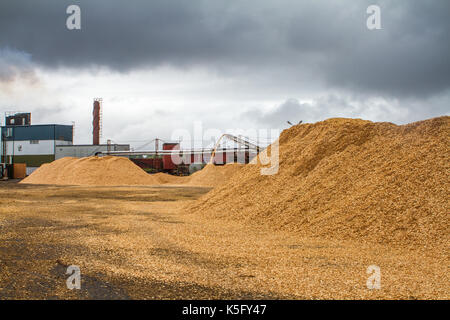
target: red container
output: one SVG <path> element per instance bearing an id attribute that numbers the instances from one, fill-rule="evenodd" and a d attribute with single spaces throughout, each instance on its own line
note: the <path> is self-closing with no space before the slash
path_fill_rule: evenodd
<path id="1" fill-rule="evenodd" d="M 176 169 L 176 166 L 172 159 L 172 155 L 163 155 L 163 169 L 166 170 L 172 170 Z M 163 146 L 163 150 L 179 150 L 179 143 L 164 143 Z"/>

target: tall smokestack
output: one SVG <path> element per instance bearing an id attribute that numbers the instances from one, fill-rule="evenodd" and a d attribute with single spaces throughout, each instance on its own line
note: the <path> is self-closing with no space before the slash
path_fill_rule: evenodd
<path id="1" fill-rule="evenodd" d="M 101 98 L 96 98 L 95 100 L 94 98 L 93 109 L 93 145 L 99 145 L 100 143 L 100 139 L 101 119 Z"/>

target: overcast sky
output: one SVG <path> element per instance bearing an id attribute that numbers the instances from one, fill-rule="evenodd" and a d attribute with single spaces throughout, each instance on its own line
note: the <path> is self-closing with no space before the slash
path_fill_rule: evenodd
<path id="1" fill-rule="evenodd" d="M 154 138 L 173 139 L 180 129 L 193 130 L 194 121 L 201 121 L 204 129 L 233 130 L 287 128 L 286 120 L 312 122 L 333 117 L 349 117 L 392 122 L 400 124 L 450 114 L 450 0 L 335 1 L 269 0 L 247 1 L 213 0 L 133 0 L 123 1 L 101 0 L 1 0 L 0 5 L 0 111 L 31 111 L 33 123 L 47 123 L 76 124 L 75 143 L 91 143 L 92 100 L 96 97 L 103 97 L 103 141 L 130 142 L 136 146 Z M 66 9 L 71 3 L 81 7 L 81 30 L 68 30 L 66 26 Z M 368 30 L 366 8 L 373 3 L 381 8 L 381 30 Z"/>

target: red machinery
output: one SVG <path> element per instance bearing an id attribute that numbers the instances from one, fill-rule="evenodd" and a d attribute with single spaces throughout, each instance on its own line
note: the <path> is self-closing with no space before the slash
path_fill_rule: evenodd
<path id="1" fill-rule="evenodd" d="M 164 143 L 162 150 L 158 150 L 158 145 L 159 139 L 155 139 L 155 150 L 142 151 L 114 151 L 98 152 L 97 155 L 106 155 L 129 156 L 132 161 L 145 170 L 149 172 L 165 172 L 178 175 L 182 175 L 189 174 L 189 168 L 190 164 L 203 164 L 212 163 L 216 165 L 222 165 L 228 163 L 249 163 L 251 154 L 257 155 L 260 150 L 259 146 L 239 137 L 234 136 L 227 134 L 222 135 L 213 148 L 180 150 L 180 143 Z M 223 138 L 233 141 L 237 144 L 245 146 L 245 148 L 218 148 L 220 142 Z M 152 158 L 143 158 L 145 155 Z"/>
<path id="2" fill-rule="evenodd" d="M 155 150 L 155 155 L 152 155 L 152 158 L 130 158 L 134 163 L 143 169 L 148 172 L 165 172 L 178 175 L 187 175 L 189 172 L 189 165 L 193 159 L 193 155 L 189 155 L 187 160 L 185 157 L 180 157 L 177 162 L 176 155 L 172 156 L 172 155 L 166 153 L 162 155 L 160 153 L 159 156 Z M 179 143 L 164 143 L 162 147 L 164 151 L 177 150 L 181 149 Z"/>

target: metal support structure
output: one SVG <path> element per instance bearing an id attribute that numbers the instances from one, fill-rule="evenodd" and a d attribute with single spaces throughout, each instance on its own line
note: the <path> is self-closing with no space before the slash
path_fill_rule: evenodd
<path id="1" fill-rule="evenodd" d="M 258 154 L 260 151 L 260 147 L 250 142 L 239 137 L 234 136 L 229 134 L 223 134 L 218 140 L 215 145 L 213 149 L 211 156 L 210 162 L 211 164 L 213 160 L 217 149 L 220 143 L 223 138 L 226 138 L 238 144 L 243 145 L 248 149 L 254 149 Z"/>
<path id="2" fill-rule="evenodd" d="M 157 150 L 139 151 L 100 151 L 95 154 L 97 156 L 109 155 L 124 156 L 147 155 L 178 155 L 182 156 L 184 154 L 210 154 L 215 150 L 211 148 L 206 149 L 197 149 L 167 150 L 163 150 L 155 151 Z M 216 151 L 225 152 L 231 152 L 242 151 L 242 149 L 236 148 L 230 148 L 226 149 L 221 149 Z"/>

